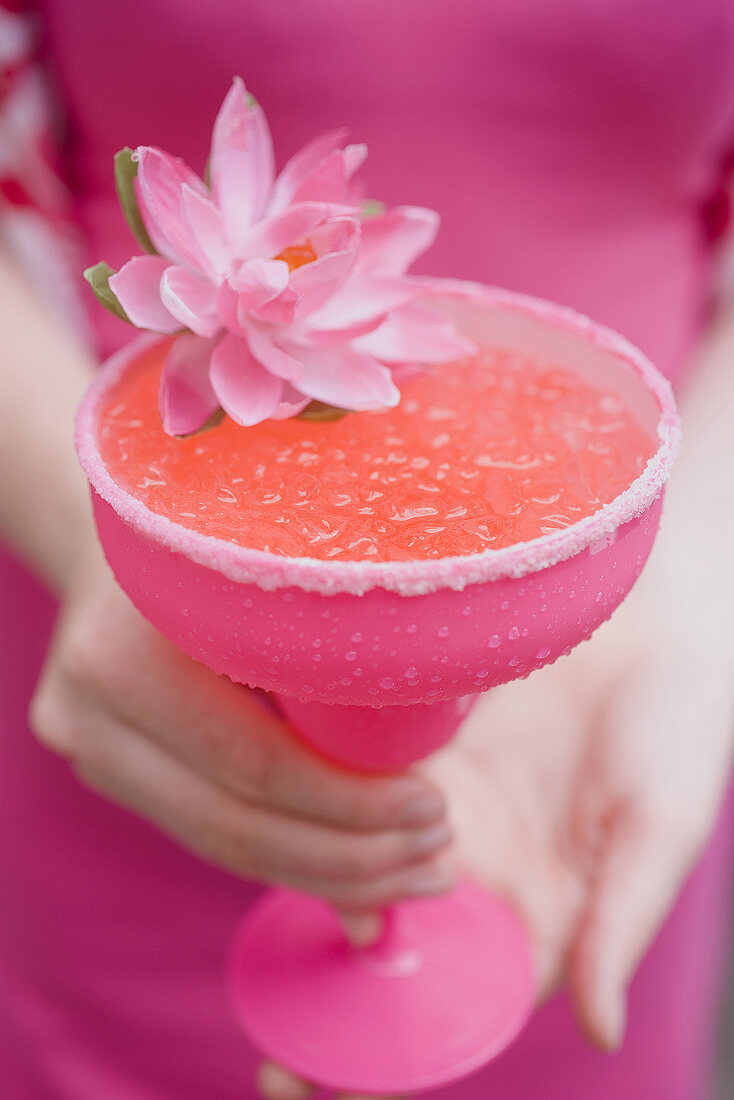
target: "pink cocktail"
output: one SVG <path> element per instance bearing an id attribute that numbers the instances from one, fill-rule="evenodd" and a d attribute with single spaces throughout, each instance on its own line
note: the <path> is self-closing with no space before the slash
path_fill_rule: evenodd
<path id="1" fill-rule="evenodd" d="M 669 387 L 643 356 L 617 335 L 558 307 L 483 287 L 446 281 L 434 284 L 461 331 L 486 350 L 479 362 L 451 365 L 432 378 L 406 379 L 399 407 L 318 424 L 295 420 L 242 429 L 224 422 L 184 442 L 164 436 L 152 402 L 165 339 L 144 337 L 107 362 L 80 410 L 77 446 L 90 481 L 100 539 L 117 578 L 143 614 L 186 653 L 242 683 L 270 691 L 294 728 L 317 750 L 347 767 L 379 772 L 408 766 L 450 740 L 477 693 L 540 668 L 592 633 L 623 599 L 644 565 L 658 526 L 662 491 L 678 443 L 678 423 Z M 534 985 L 527 939 L 512 908 L 466 879 L 449 899 L 405 902 L 390 912 L 381 944 L 360 952 L 347 946 L 327 905 L 286 891 L 270 892 L 245 921 L 231 968 L 232 991 L 243 1025 L 265 1052 L 320 1085 L 373 1094 L 421 1090 L 463 1076 L 495 1055 L 518 1033 L 533 1005 Z"/>

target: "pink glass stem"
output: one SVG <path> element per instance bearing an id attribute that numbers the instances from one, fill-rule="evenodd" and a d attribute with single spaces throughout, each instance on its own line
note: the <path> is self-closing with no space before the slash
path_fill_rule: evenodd
<path id="1" fill-rule="evenodd" d="M 353 770 L 380 773 L 400 770 L 438 750 L 450 741 L 476 701 L 478 695 L 470 695 L 450 700 L 375 708 L 364 706 L 347 706 L 301 701 L 291 697 L 276 694 L 275 701 L 279 711 L 307 744 L 332 762 Z"/>
<path id="2" fill-rule="evenodd" d="M 333 763 L 354 770 L 378 774 L 402 769 L 449 743 L 479 697 L 472 695 L 446 701 L 380 708 L 333 705 L 314 702 L 301 702 L 288 696 L 275 696 L 275 702 L 280 713 L 307 744 Z M 383 930 L 378 941 L 371 946 L 354 948 L 363 966 L 387 976 L 406 976 L 420 969 L 423 959 L 416 943 L 411 942 L 409 914 L 404 907 L 392 906 L 383 911 Z"/>

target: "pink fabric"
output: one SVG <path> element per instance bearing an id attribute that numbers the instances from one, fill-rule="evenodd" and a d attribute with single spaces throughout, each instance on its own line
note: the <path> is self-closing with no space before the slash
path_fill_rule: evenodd
<path id="1" fill-rule="evenodd" d="M 497 0 L 482 4 L 464 0 L 240 0 L 159 0 L 106 5 L 86 0 L 48 0 L 43 6 L 47 47 L 70 124 L 70 156 L 79 220 L 87 235 L 89 260 L 125 261 L 132 248 L 112 191 L 112 154 L 124 144 L 158 143 L 201 169 L 212 119 L 234 73 L 240 72 L 267 107 L 281 161 L 314 133 L 347 123 L 371 148 L 366 174 L 371 194 L 387 201 L 428 205 L 444 213 L 440 241 L 419 269 L 474 278 L 554 298 L 610 323 L 642 346 L 671 377 L 678 377 L 704 318 L 713 264 L 712 233 L 721 224 L 723 168 L 734 139 L 734 9 L 728 0 L 566 0 Z M 0 620 L 9 643 L 0 671 L 0 1092 L 4 1100 L 240 1100 L 255 1096 L 251 1075 L 256 1060 L 230 1019 L 220 978 L 231 930 L 256 889 L 202 865 L 144 824 L 79 787 L 64 764 L 33 743 L 24 725 L 26 712 L 54 609 L 9 560 L 0 569 Z M 622 1052 L 610 1060 L 587 1049 L 576 1034 L 564 995 L 542 1009 L 520 1041 L 492 1067 L 438 1097 L 564 1100 L 697 1100 L 710 1095 L 709 1053 L 721 961 L 731 828 L 728 814 L 634 983 L 629 1036 Z M 96 308 L 93 315 L 101 354 L 127 339 L 130 331 Z"/>

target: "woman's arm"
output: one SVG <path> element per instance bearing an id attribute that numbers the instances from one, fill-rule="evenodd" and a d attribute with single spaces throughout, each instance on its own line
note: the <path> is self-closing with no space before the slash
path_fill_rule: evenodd
<path id="1" fill-rule="evenodd" d="M 89 352 L 44 305 L 6 252 L 0 250 L 0 310 L 2 339 L 0 345 L 0 533 L 59 595 L 65 592 L 94 541 L 86 484 L 74 452 L 72 427 L 75 410 L 88 383 L 93 365 Z"/>
<path id="2" fill-rule="evenodd" d="M 690 380 L 682 395 L 683 445 L 667 491 L 660 537 L 641 582 L 641 595 L 650 600 L 663 628 L 669 630 L 683 650 L 710 670 L 718 668 L 734 682 L 734 303 L 728 303 L 719 310 L 691 365 Z"/>

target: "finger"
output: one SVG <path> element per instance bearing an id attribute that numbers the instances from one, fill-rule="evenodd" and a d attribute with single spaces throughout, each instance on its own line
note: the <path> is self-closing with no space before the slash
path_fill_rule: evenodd
<path id="1" fill-rule="evenodd" d="M 361 912 L 353 912 L 342 910 L 339 915 L 345 935 L 351 944 L 356 947 L 365 947 L 370 946 L 379 940 L 384 927 L 384 919 L 380 913 Z"/>
<path id="2" fill-rule="evenodd" d="M 631 812 L 621 812 L 611 829 L 595 887 L 578 931 L 570 962 L 570 975 L 579 1022 L 592 1042 L 606 1050 L 616 1050 L 621 1045 L 626 1024 L 626 992 L 629 981 L 673 903 L 692 861 L 695 847 L 693 839 L 645 819 Z"/>
<path id="3" fill-rule="evenodd" d="M 262 807 L 248 805 L 219 789 L 133 729 L 115 727 L 97 731 L 75 768 L 88 784 L 148 818 L 202 856 L 243 876 L 282 883 L 352 905 L 368 905 L 372 898 L 393 900 L 398 890 L 410 895 L 427 891 L 435 854 L 445 849 L 452 838 L 445 822 L 420 831 L 348 832 L 278 814 Z"/>
<path id="4" fill-rule="evenodd" d="M 256 1085 L 259 1092 L 265 1100 L 306 1100 L 313 1095 L 315 1089 L 283 1067 L 265 1060 L 258 1068 Z"/>
<path id="5" fill-rule="evenodd" d="M 446 813 L 443 798 L 433 785 L 417 774 L 364 778 L 330 765 L 298 741 L 286 724 L 260 704 L 256 695 L 184 656 L 138 617 L 127 623 L 128 638 L 121 638 L 120 614 L 110 616 L 109 635 L 102 624 L 95 636 L 93 650 L 90 654 L 88 637 L 83 641 L 83 659 L 76 648 L 74 675 L 96 681 L 101 704 L 118 707 L 118 716 L 130 725 L 144 725 L 148 732 L 173 753 L 233 793 L 314 820 L 356 828 L 415 827 L 439 821 Z M 120 659 L 127 649 L 130 659 Z"/>

